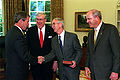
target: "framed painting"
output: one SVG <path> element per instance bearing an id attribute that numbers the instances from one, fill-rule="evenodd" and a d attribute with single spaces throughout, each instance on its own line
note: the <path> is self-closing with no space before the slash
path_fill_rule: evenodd
<path id="1" fill-rule="evenodd" d="M 75 31 L 87 31 L 92 30 L 89 26 L 88 22 L 87 24 L 86 13 L 88 12 L 75 12 Z"/>

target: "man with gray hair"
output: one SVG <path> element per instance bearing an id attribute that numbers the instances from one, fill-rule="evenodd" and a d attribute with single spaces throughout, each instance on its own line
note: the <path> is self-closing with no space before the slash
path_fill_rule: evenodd
<path id="1" fill-rule="evenodd" d="M 36 25 L 32 27 L 29 28 L 27 32 L 26 36 L 28 43 L 28 47 L 29 45 L 30 52 L 33 56 L 37 58 L 39 56 L 44 56 L 48 54 L 51 50 L 51 42 L 52 38 L 56 35 L 51 27 L 47 25 L 45 25 L 45 23 L 47 20 L 46 15 L 43 13 L 37 13 L 36 18 Z M 33 66 L 31 64 L 31 70 L 33 77 L 34 80 L 53 80 L 53 69 L 54 69 L 53 65 L 53 61 L 47 63 L 45 64 L 41 64 L 43 65 L 38 64 Z"/>
<path id="2" fill-rule="evenodd" d="M 52 27 L 57 34 L 52 40 L 52 48 L 51 52 L 47 55 L 46 56 L 42 56 L 38 57 L 40 61 L 39 61 L 41 65 L 43 61 L 43 64 L 48 62 L 52 60 L 54 58 L 56 58 L 58 63 L 58 70 L 59 80 L 79 80 L 79 71 L 80 73 L 79 62 L 80 60 L 82 55 L 81 46 L 79 42 L 78 38 L 76 34 L 65 31 L 63 27 L 64 27 L 64 23 L 62 19 L 60 18 L 57 18 L 53 19 L 52 23 Z"/>
<path id="3" fill-rule="evenodd" d="M 88 43 L 87 50 L 86 63 L 85 68 L 86 76 L 89 78 L 88 74 L 91 74 L 91 79 L 94 80 L 117 80 L 118 78 L 118 74 L 120 70 L 120 40 L 117 28 L 113 25 L 111 24 L 107 24 L 103 22 L 102 23 L 102 19 L 101 12 L 95 9 L 94 9 L 92 10 L 91 10 L 87 13 L 86 18 L 87 16 L 87 22 L 91 28 L 93 28 L 94 29 L 90 31 L 88 35 Z"/>

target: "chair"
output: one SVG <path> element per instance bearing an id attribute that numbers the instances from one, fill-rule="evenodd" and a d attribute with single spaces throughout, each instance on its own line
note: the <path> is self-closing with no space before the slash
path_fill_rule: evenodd
<path id="1" fill-rule="evenodd" d="M 82 47 L 82 54 L 83 52 L 81 59 L 79 63 L 81 63 L 79 65 L 81 70 L 84 70 L 85 64 L 86 52 L 86 47 Z"/>
<path id="2" fill-rule="evenodd" d="M 5 66 L 5 36 L 0 36 L 0 80 L 5 80 L 5 78 L 4 73 L 5 75 L 5 68 L 4 70 Z"/>
<path id="3" fill-rule="evenodd" d="M 5 78 L 4 73 L 5 75 L 5 68 L 4 70 L 5 63 L 5 59 L 4 58 L 0 58 L 0 80 L 4 80 Z"/>
<path id="4" fill-rule="evenodd" d="M 85 74 L 85 70 L 80 70 L 80 77 L 79 75 L 80 80 L 91 80 L 91 78 L 87 78 Z M 89 74 L 89 76 L 90 76 L 90 75 Z"/>

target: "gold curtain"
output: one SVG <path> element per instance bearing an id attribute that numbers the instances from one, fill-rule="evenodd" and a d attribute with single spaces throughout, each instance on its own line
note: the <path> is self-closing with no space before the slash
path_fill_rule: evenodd
<path id="1" fill-rule="evenodd" d="M 6 30 L 5 32 L 7 32 L 11 26 L 12 27 L 14 24 L 14 14 L 19 11 L 22 11 L 22 0 L 4 0 L 4 15 L 5 17 L 4 18 Z"/>
<path id="2" fill-rule="evenodd" d="M 29 6 L 30 0 L 24 0 L 25 7 L 25 11 L 28 15 L 29 13 Z"/>
<path id="3" fill-rule="evenodd" d="M 23 0 L 4 0 L 4 11 L 5 17 L 4 18 L 6 30 L 5 32 L 7 32 L 11 26 L 12 27 L 14 24 L 14 14 L 19 11 L 22 11 L 22 2 Z M 51 0 L 51 20 L 57 17 L 59 17 L 63 19 L 64 15 L 63 17 L 63 0 Z M 26 11 L 28 15 L 29 13 L 29 6 L 30 0 L 24 0 L 25 11 L 25 13 Z"/>
<path id="4" fill-rule="evenodd" d="M 64 12 L 63 7 L 63 0 L 51 0 L 51 20 L 57 17 L 64 19 L 63 10 Z"/>

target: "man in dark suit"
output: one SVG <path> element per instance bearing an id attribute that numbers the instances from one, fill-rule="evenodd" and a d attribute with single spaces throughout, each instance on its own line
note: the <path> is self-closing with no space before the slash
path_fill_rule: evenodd
<path id="1" fill-rule="evenodd" d="M 50 61 L 54 58 L 56 58 L 58 63 L 58 72 L 60 80 L 79 80 L 79 73 L 80 71 L 79 66 L 79 62 L 81 58 L 82 54 L 81 48 L 77 35 L 73 33 L 68 32 L 63 29 L 64 23 L 62 19 L 60 18 L 55 18 L 54 20 L 53 18 L 52 25 L 53 30 L 54 28 L 54 33 L 55 31 L 58 35 L 53 38 L 52 41 L 52 48 L 51 52 L 47 55 L 43 57 L 44 56 L 37 57 L 40 59 L 42 59 L 39 62 L 41 61 L 41 63 L 43 62 L 47 63 L 46 62 Z"/>
<path id="2" fill-rule="evenodd" d="M 28 29 L 26 36 L 28 43 L 31 54 L 35 57 L 48 55 L 47 54 L 51 51 L 51 40 L 55 35 L 54 31 L 53 30 L 50 26 L 46 25 L 45 24 L 45 23 L 47 19 L 45 14 L 43 13 L 38 13 L 36 17 L 36 25 Z M 52 67 L 53 65 L 53 61 L 50 62 L 45 64 L 39 65 L 41 64 L 39 64 L 32 66 L 31 65 L 31 70 L 34 80 L 54 80 L 52 79 L 53 75 L 53 71 Z M 41 40 L 41 36 L 42 38 L 42 43 Z"/>
<path id="3" fill-rule="evenodd" d="M 93 9 L 94 10 L 90 10 L 87 14 L 86 16 L 87 18 L 87 23 L 89 23 L 90 27 L 94 29 L 89 32 L 88 37 L 88 45 L 87 49 L 86 64 L 85 70 L 86 72 L 86 76 L 89 77 L 88 74 L 91 73 L 91 79 L 94 80 L 116 80 L 118 79 L 118 75 L 120 68 L 120 41 L 118 32 L 117 28 L 113 25 L 104 23 L 103 21 L 102 23 L 102 17 L 100 11 Z"/>
<path id="4" fill-rule="evenodd" d="M 30 63 L 34 65 L 37 64 L 38 61 L 37 58 L 32 57 L 29 52 L 25 36 L 24 35 L 22 30 L 26 30 L 27 26 L 28 28 L 29 22 L 29 16 L 26 16 L 28 15 L 24 12 L 19 12 L 15 14 L 14 19 L 15 24 L 8 32 L 5 38 L 5 42 L 6 54 L 6 77 L 5 75 L 6 80 L 28 80 L 29 64 Z"/>

